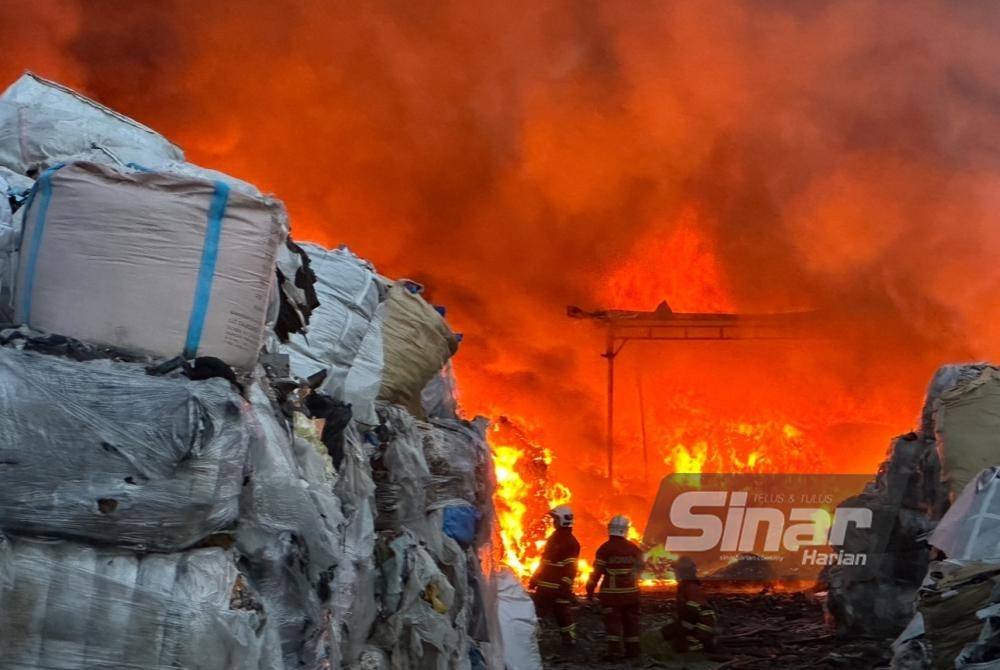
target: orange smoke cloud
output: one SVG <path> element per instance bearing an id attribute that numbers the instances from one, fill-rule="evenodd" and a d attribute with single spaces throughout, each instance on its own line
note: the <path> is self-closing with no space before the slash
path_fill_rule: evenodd
<path id="1" fill-rule="evenodd" d="M 1000 9 L 987 3 L 910 2 L 905 8 L 868 2 L 525 3 L 124 2 L 5 2 L 0 17 L 4 49 L 0 77 L 12 81 L 24 67 L 64 81 L 164 132 L 185 148 L 191 160 L 236 174 L 280 195 L 288 204 L 296 237 L 350 246 L 388 274 L 420 279 L 465 337 L 456 365 L 465 411 L 517 417 L 534 442 L 551 450 L 553 478 L 570 486 L 589 552 L 610 512 L 625 511 L 642 523 L 656 478 L 691 462 L 779 470 L 872 471 L 890 435 L 910 428 L 927 377 L 943 361 L 995 356 L 1000 340 L 997 203 L 1000 198 L 998 55 L 994 32 Z M 651 309 L 664 298 L 678 311 L 824 309 L 827 339 L 798 343 L 629 344 L 620 357 L 618 441 L 622 478 L 611 491 L 603 481 L 603 334 L 589 323 L 566 320 L 565 305 Z"/>

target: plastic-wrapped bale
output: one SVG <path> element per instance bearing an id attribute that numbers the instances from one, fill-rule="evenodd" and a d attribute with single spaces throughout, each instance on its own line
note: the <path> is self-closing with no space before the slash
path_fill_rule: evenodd
<path id="1" fill-rule="evenodd" d="M 428 541 L 440 536 L 440 525 L 433 527 L 426 515 L 429 484 L 432 479 L 424 454 L 418 423 L 408 412 L 395 405 L 382 405 L 378 411 L 382 422 L 379 428 L 369 433 L 379 444 L 371 466 L 375 489 L 377 512 L 375 523 L 376 530 L 398 530 L 407 528 L 419 537 Z"/>
<path id="2" fill-rule="evenodd" d="M 49 160 L 70 156 L 95 148 L 108 153 L 123 163 L 134 162 L 145 165 L 156 160 L 184 161 L 182 150 L 151 129 L 65 87 L 27 72 L 0 96 L 0 164 L 22 174 Z"/>
<path id="3" fill-rule="evenodd" d="M 316 278 L 315 289 L 319 303 L 310 316 L 308 333 L 293 334 L 281 349 L 290 356 L 293 374 L 304 379 L 324 370 L 328 375 L 321 390 L 330 396 L 351 404 L 355 418 L 368 424 L 375 424 L 374 402 L 381 386 L 383 362 L 381 330 L 381 321 L 375 319 L 381 298 L 381 286 L 371 265 L 355 255 L 347 248 L 328 250 L 314 244 L 302 244 Z M 367 337 L 368 343 L 363 355 L 358 356 Z"/>
<path id="4" fill-rule="evenodd" d="M 0 347 L 0 530 L 170 551 L 190 547 L 211 533 L 231 526 L 236 519 L 252 431 L 242 398 L 222 378 L 203 381 L 149 376 L 141 365 L 100 360 L 81 363 L 36 353 Z"/>
<path id="5" fill-rule="evenodd" d="M 376 594 L 384 618 L 380 618 L 373 632 L 371 641 L 389 654 L 391 667 L 395 669 L 448 670 L 470 667 L 468 637 L 452 624 L 451 613 L 456 604 L 455 591 L 432 557 L 413 535 L 405 531 L 400 534 L 382 533 L 375 551 L 380 568 Z"/>
<path id="6" fill-rule="evenodd" d="M 15 302 L 17 322 L 39 329 L 158 357 L 214 356 L 244 371 L 252 368 L 262 345 L 278 246 L 287 234 L 285 211 L 280 202 L 231 191 L 226 184 L 162 173 L 121 170 L 89 163 L 78 163 L 45 172 L 36 183 L 25 211 Z"/>
<path id="7" fill-rule="evenodd" d="M 465 546 L 471 544 L 479 545 L 488 540 L 493 517 L 492 493 L 495 487 L 492 456 L 485 439 L 486 419 L 478 418 L 472 421 L 433 419 L 428 423 L 420 423 L 425 458 L 432 476 L 428 494 L 428 510 L 444 509 L 445 532 Z"/>
<path id="8" fill-rule="evenodd" d="M 936 483 L 934 449 L 922 436 L 912 433 L 895 438 L 888 460 L 881 466 L 877 478 L 860 494 L 841 503 L 840 507 L 871 509 L 873 520 L 870 530 L 850 525 L 843 544 L 833 548 L 852 554 L 863 554 L 868 558 L 863 565 L 830 565 L 820 575 L 829 588 L 826 606 L 841 634 L 871 633 L 897 635 L 914 613 L 914 598 L 928 566 L 929 553 L 924 538 L 933 525 L 926 513 L 929 505 L 924 483 L 931 478 Z"/>
<path id="9" fill-rule="evenodd" d="M 254 417 L 261 431 L 250 451 L 251 474 L 244 491 L 236 537 L 251 583 L 259 592 L 268 609 L 270 619 L 279 630 L 287 668 L 340 667 L 340 646 L 334 626 L 330 599 L 335 570 L 341 559 L 343 519 L 339 501 L 332 491 L 332 483 L 323 479 L 324 469 L 319 456 L 308 444 L 296 443 L 289 423 L 277 411 L 260 386 L 254 384 L 250 391 Z"/>
<path id="10" fill-rule="evenodd" d="M 409 282 L 398 282 L 389 288 L 384 307 L 382 334 L 384 365 L 379 399 L 404 406 L 415 416 L 422 418 L 421 393 L 430 380 L 440 371 L 457 350 L 458 341 L 441 315 L 418 293 L 411 290 Z"/>
<path id="11" fill-rule="evenodd" d="M 267 622 L 267 613 L 237 568 L 230 553 L 219 548 L 199 549 L 182 553 L 138 555 L 124 550 L 98 549 L 73 543 L 0 538 L 0 666 L 8 670 L 75 670 L 81 668 L 129 668 L 139 670 L 282 670 L 281 659 L 273 653 L 274 634 Z"/>
<path id="12" fill-rule="evenodd" d="M 354 667 L 362 660 L 371 628 L 376 618 L 374 550 L 375 542 L 375 488 L 369 463 L 375 448 L 370 442 L 361 438 L 355 425 L 352 421 L 344 432 L 344 458 L 333 489 L 340 500 L 345 520 L 343 528 L 343 553 L 335 571 L 331 602 L 336 630 L 341 639 L 342 665 Z"/>
<path id="13" fill-rule="evenodd" d="M 986 366 L 977 377 L 961 385 L 953 387 L 941 394 L 935 420 L 938 451 L 941 459 L 943 480 L 952 496 L 957 497 L 968 482 L 975 478 L 982 469 L 1000 464 L 1000 368 Z"/>

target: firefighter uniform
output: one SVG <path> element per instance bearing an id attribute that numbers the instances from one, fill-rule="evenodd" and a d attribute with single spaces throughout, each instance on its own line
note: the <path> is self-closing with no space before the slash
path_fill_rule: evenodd
<path id="1" fill-rule="evenodd" d="M 639 547 L 622 536 L 613 535 L 597 551 L 593 571 L 587 583 L 587 598 L 592 597 L 600 582 L 598 594 L 604 620 L 609 656 L 621 656 L 623 648 L 625 657 L 637 657 L 640 652 L 640 596 L 638 579 L 643 563 L 643 552 Z"/>
<path id="2" fill-rule="evenodd" d="M 576 627 L 572 606 L 574 599 L 572 588 L 576 575 L 580 546 L 573 534 L 571 527 L 557 527 L 547 540 L 539 567 L 529 583 L 535 590 L 533 596 L 537 614 L 542 617 L 552 614 L 556 621 L 564 644 L 574 644 Z"/>
<path id="3" fill-rule="evenodd" d="M 714 610 L 710 607 L 697 579 L 681 579 L 678 584 L 675 616 L 670 618 L 661 631 L 663 637 L 671 643 L 675 651 L 682 653 L 692 651 L 713 651 L 716 633 L 716 616 Z"/>

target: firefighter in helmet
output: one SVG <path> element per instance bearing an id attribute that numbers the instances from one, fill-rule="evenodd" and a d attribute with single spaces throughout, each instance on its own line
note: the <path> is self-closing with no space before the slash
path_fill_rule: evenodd
<path id="1" fill-rule="evenodd" d="M 716 627 L 716 614 L 709 604 L 697 575 L 697 567 L 693 560 L 685 555 L 673 562 L 673 569 L 678 583 L 674 616 L 670 618 L 661 630 L 662 637 L 671 643 L 675 651 L 682 653 L 693 651 L 702 651 L 711 652 L 715 649 Z"/>
<path id="2" fill-rule="evenodd" d="M 588 600 L 592 600 L 599 583 L 598 595 L 604 621 L 608 647 L 607 660 L 616 659 L 622 656 L 632 658 L 640 656 L 640 604 L 639 577 L 643 568 L 643 552 L 639 547 L 625 538 L 630 524 L 628 517 L 619 515 L 612 518 L 608 525 L 609 540 L 600 546 L 597 551 L 593 570 L 586 586 Z"/>
<path id="3" fill-rule="evenodd" d="M 554 530 L 547 539 L 540 564 L 528 584 L 534 589 L 533 596 L 537 614 L 542 617 L 553 615 L 558 626 L 563 644 L 567 646 L 574 646 L 576 637 L 576 627 L 572 608 L 574 604 L 573 585 L 576 575 L 580 546 L 572 531 L 574 520 L 573 513 L 569 506 L 560 505 L 548 512 L 553 522 Z"/>

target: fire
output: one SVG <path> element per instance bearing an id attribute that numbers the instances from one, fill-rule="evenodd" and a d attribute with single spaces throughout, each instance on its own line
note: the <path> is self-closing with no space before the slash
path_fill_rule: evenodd
<path id="1" fill-rule="evenodd" d="M 604 539 L 607 518 L 624 512 L 641 530 L 662 475 L 678 471 L 874 472 L 891 436 L 911 428 L 927 378 L 941 362 L 995 358 L 1000 342 L 1000 308 L 992 271 L 1000 245 L 993 219 L 1000 170 L 976 140 L 996 134 L 981 91 L 997 59 L 990 20 L 974 21 L 958 4 L 924 3 L 893 30 L 849 30 L 886 23 L 877 3 L 829 3 L 822 12 L 801 12 L 769 3 L 631 3 L 627 12 L 602 3 L 530 3 L 513 11 L 488 3 L 455 3 L 433 11 L 413 11 L 405 2 L 359 13 L 348 3 L 299 3 L 294 11 L 275 11 L 272 2 L 242 2 L 236 28 L 224 2 L 189 12 L 144 2 L 141 11 L 106 13 L 100 3 L 7 3 L 0 10 L 7 33 L 0 74 L 6 83 L 28 68 L 71 85 L 165 134 L 186 149 L 189 160 L 248 180 L 286 201 L 297 240 L 349 246 L 388 275 L 418 278 L 465 338 L 454 364 L 466 415 L 513 416 L 532 431 L 530 440 L 502 420 L 490 436 L 497 460 L 497 508 L 504 558 L 521 576 L 531 572 L 546 534 L 545 510 L 570 500 L 586 560 Z M 675 311 L 776 311 L 822 307 L 834 313 L 826 341 L 793 343 L 629 344 L 617 359 L 616 481 L 606 480 L 604 334 L 586 324 L 566 323 L 565 305 L 650 310 L 664 299 Z"/>

